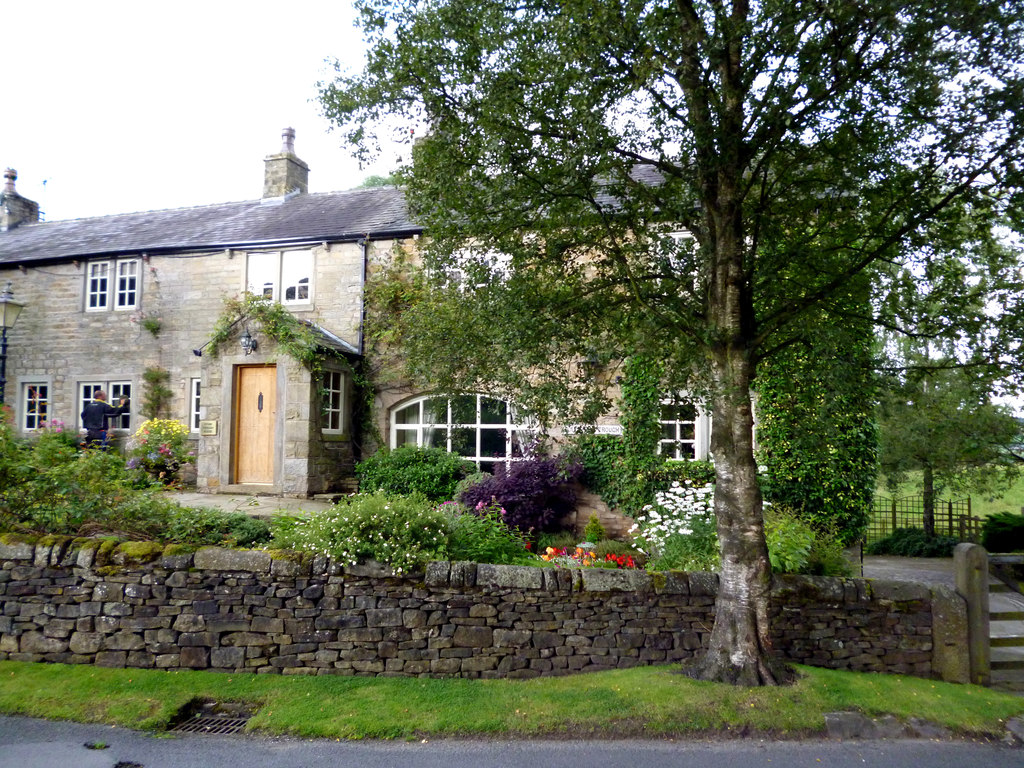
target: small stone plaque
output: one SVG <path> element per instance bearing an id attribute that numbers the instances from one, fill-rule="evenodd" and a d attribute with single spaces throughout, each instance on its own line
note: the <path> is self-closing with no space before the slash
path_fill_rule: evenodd
<path id="1" fill-rule="evenodd" d="M 215 420 L 203 420 L 199 422 L 199 434 L 202 436 L 213 436 L 217 435 L 217 430 L 218 422 Z"/>

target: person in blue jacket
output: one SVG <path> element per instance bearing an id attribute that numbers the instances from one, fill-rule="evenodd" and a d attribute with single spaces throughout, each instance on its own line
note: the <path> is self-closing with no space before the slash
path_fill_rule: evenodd
<path id="1" fill-rule="evenodd" d="M 107 395 L 103 390 L 99 390 L 94 393 L 94 399 L 84 407 L 81 415 L 86 434 L 85 444 L 87 448 L 98 447 L 106 447 L 107 439 L 108 419 L 119 416 L 128 411 L 129 406 L 127 399 L 121 398 L 117 408 L 106 403 Z"/>

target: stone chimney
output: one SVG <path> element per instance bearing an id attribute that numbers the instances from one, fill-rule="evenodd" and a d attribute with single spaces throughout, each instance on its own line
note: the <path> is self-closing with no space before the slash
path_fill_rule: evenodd
<path id="1" fill-rule="evenodd" d="M 283 147 L 278 154 L 270 155 L 265 158 L 265 174 L 263 198 L 274 198 L 281 197 L 294 192 L 305 194 L 308 189 L 308 181 L 309 167 L 296 156 L 294 148 L 295 132 L 293 128 L 285 128 L 282 133 Z"/>
<path id="2" fill-rule="evenodd" d="M 9 168 L 4 171 L 4 184 L 0 196 L 0 232 L 7 231 L 23 223 L 36 223 L 39 219 L 39 204 L 23 197 L 17 193 L 15 186 L 17 172 L 13 169 Z"/>

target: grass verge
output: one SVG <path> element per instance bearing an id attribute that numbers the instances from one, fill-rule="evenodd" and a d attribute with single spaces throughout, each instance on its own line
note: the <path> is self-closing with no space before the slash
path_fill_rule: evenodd
<path id="1" fill-rule="evenodd" d="M 789 687 L 751 689 L 697 682 L 676 673 L 674 667 L 649 667 L 534 680 L 489 680 L 273 676 L 185 671 L 132 670 L 0 661 L 0 713 L 108 724 L 138 729 L 160 730 L 168 726 L 180 709 L 196 698 L 249 703 L 258 710 L 247 726 L 253 733 L 336 739 L 400 739 L 458 737 L 655 737 L 699 737 L 757 733 L 783 737 L 823 735 L 825 712 L 858 711 L 870 716 L 893 715 L 903 720 L 921 718 L 969 738 L 1002 736 L 1007 718 L 1024 715 L 1024 699 L 977 686 L 956 685 L 908 677 L 798 667 L 801 679 Z"/>

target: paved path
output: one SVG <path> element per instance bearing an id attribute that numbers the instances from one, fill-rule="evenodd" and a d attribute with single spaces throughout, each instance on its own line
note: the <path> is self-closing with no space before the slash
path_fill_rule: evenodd
<path id="1" fill-rule="evenodd" d="M 331 497 L 298 498 L 282 496 L 237 494 L 223 494 L 203 493 L 192 491 L 168 491 L 167 495 L 182 506 L 211 507 L 231 512 L 241 512 L 253 516 L 268 516 L 279 513 L 295 514 L 305 512 L 317 512 L 327 510 L 332 504 Z"/>

